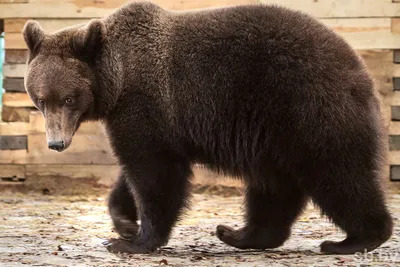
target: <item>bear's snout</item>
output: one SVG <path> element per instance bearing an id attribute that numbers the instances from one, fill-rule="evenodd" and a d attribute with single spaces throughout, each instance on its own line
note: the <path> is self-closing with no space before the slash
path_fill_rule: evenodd
<path id="1" fill-rule="evenodd" d="M 63 140 L 59 140 L 61 141 L 49 141 L 48 144 L 48 148 L 60 152 L 65 149 L 65 144 Z"/>

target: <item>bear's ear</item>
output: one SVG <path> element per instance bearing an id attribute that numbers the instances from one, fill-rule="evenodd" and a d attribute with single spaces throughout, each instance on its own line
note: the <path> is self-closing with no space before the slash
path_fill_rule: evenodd
<path id="1" fill-rule="evenodd" d="M 32 53 L 45 37 L 45 34 L 43 30 L 37 21 L 32 20 L 28 20 L 30 21 L 27 21 L 23 29 L 23 36 L 29 50 Z"/>
<path id="2" fill-rule="evenodd" d="M 93 58 L 96 53 L 101 49 L 106 34 L 106 30 L 105 26 L 103 22 L 97 19 L 93 19 L 84 27 L 76 32 L 72 39 L 72 48 L 76 55 L 77 56 L 85 59 L 89 59 Z"/>

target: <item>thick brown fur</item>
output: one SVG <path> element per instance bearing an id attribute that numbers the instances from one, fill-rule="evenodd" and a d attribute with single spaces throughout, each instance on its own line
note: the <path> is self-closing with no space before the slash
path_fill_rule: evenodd
<path id="1" fill-rule="evenodd" d="M 373 81 L 363 61 L 343 39 L 308 15 L 276 6 L 251 5 L 189 12 L 169 12 L 151 3 L 140 2 L 127 4 L 108 17 L 45 35 L 39 25 L 31 21 L 25 26 L 24 37 L 30 49 L 26 79 L 27 92 L 46 118 L 49 147 L 61 151 L 68 147 L 81 121 L 99 120 L 105 123 L 112 146 L 122 168 L 121 177 L 110 197 L 109 208 L 115 227 L 122 238 L 110 240 L 106 246 L 113 252 L 150 252 L 167 243 L 171 230 L 188 201 L 192 163 L 201 163 L 216 171 L 240 177 L 246 182 L 246 222 L 243 228 L 236 230 L 226 226 L 217 226 L 217 236 L 224 242 L 235 247 L 264 249 L 279 247 L 290 235 L 291 226 L 309 199 L 318 205 L 326 216 L 347 233 L 347 238 L 340 242 L 325 241 L 320 247 L 323 252 L 344 254 L 376 249 L 392 235 L 392 222 L 380 184 L 386 153 L 387 134 L 382 123 L 380 107 Z"/>

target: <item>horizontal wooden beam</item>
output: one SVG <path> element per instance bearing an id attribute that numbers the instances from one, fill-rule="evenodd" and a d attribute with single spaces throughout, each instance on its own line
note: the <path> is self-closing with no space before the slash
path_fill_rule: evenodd
<path id="1" fill-rule="evenodd" d="M 122 5 L 129 2 L 125 0 L 103 1 L 94 1 L 80 0 L 76 1 L 62 0 L 56 3 L 51 1 L 32 1 L 29 3 L 5 3 L 0 10 L 0 18 L 87 18 L 102 17 L 110 14 Z M 308 13 L 316 17 L 321 18 L 366 17 L 395 17 L 400 15 L 400 4 L 391 0 L 354 0 L 350 1 L 330 0 L 319 1 L 311 0 L 297 1 L 299 0 L 260 0 L 260 2 L 267 4 L 277 4 Z M 158 3 L 161 7 L 172 10 L 186 10 L 226 6 L 253 3 L 259 2 L 255 0 L 205 0 L 201 1 L 185 0 L 180 1 L 168 0 L 154 0 L 153 2 Z"/>
<path id="2" fill-rule="evenodd" d="M 30 123 L 24 122 L 0 122 L 0 135 L 25 135 L 43 133 L 41 132 L 34 131 L 37 129 L 31 127 Z"/>
<path id="3" fill-rule="evenodd" d="M 28 150 L 2 150 L 0 154 L 0 164 L 55 164 L 104 165 L 113 165 L 117 164 L 107 140 L 103 135 L 78 135 L 74 136 L 70 147 L 66 150 L 62 152 L 58 152 L 48 149 L 45 134 L 28 135 Z"/>
<path id="4" fill-rule="evenodd" d="M 4 64 L 3 67 L 3 74 L 5 78 L 19 78 L 24 77 L 26 69 L 26 64 Z"/>
<path id="5" fill-rule="evenodd" d="M 5 63 L 11 64 L 14 63 L 26 63 L 28 55 L 28 51 L 27 50 L 13 49 L 7 49 L 5 52 Z"/>
<path id="6" fill-rule="evenodd" d="M 29 164 L 30 165 L 26 165 L 26 179 L 34 179 L 37 177 L 65 177 L 73 179 L 93 178 L 97 180 L 97 183 L 105 185 L 110 186 L 116 182 L 120 169 L 119 165 L 81 165 L 59 164 L 54 165 L 46 164 L 33 165 Z"/>
<path id="7" fill-rule="evenodd" d="M 390 179 L 394 181 L 400 181 L 400 166 L 398 165 L 394 165 L 390 167 Z"/>
<path id="8" fill-rule="evenodd" d="M 7 93 L 8 92 L 25 92 L 24 81 L 24 79 L 22 78 L 7 78 L 3 80 L 3 86 Z"/>
<path id="9" fill-rule="evenodd" d="M 0 178 L 25 178 L 25 165 L 9 164 L 0 164 Z"/>
<path id="10" fill-rule="evenodd" d="M 12 136 L 0 135 L 0 150 L 16 150 L 27 149 L 27 136 Z"/>
<path id="11" fill-rule="evenodd" d="M 400 4 L 392 2 L 392 0 L 353 0 L 349 1 L 333 0 L 315 1 L 317 0 L 305 0 L 301 1 L 295 0 L 260 0 L 261 3 L 270 4 L 277 4 L 305 12 L 319 18 L 332 18 L 355 17 L 353 18 L 362 17 L 395 17 L 400 15 Z"/>
<path id="12" fill-rule="evenodd" d="M 4 106 L 13 107 L 34 107 L 33 103 L 28 94 L 24 93 L 6 93 L 2 95 L 3 99 L 3 104 Z"/>
<path id="13" fill-rule="evenodd" d="M 102 17 L 111 14 L 118 8 L 130 1 L 124 0 L 102 1 L 76 0 L 78 1 L 62 0 L 57 2 L 47 1 L 32 1 L 27 4 L 2 4 L 0 11 L 0 18 L 84 18 L 93 18 Z M 231 5 L 246 4 L 253 4 L 259 2 L 256 0 L 204 0 L 200 1 L 186 0 L 177 1 L 173 0 L 155 0 L 154 2 L 167 9 L 176 10 L 187 10 L 214 7 L 219 7 Z"/>
<path id="14" fill-rule="evenodd" d="M 390 135 L 389 142 L 389 147 L 391 151 L 393 151 L 400 150 L 400 135 Z"/>
<path id="15" fill-rule="evenodd" d="M 392 123 L 399 122 L 400 125 L 400 106 L 391 106 L 391 120 L 394 122 Z M 400 130 L 399 133 L 400 135 Z"/>
<path id="16" fill-rule="evenodd" d="M 58 19 L 35 19 L 41 26 L 45 32 L 54 32 L 59 30 L 65 27 L 67 27 L 88 22 L 91 19 L 62 19 L 56 18 Z M 13 33 L 22 33 L 22 31 L 28 19 L 17 19 L 14 18 L 10 19 L 5 19 L 4 22 L 4 30 L 6 34 Z"/>
<path id="17" fill-rule="evenodd" d="M 3 105 L 2 109 L 1 118 L 3 122 L 29 122 L 29 113 L 34 110 L 36 110 L 36 108 L 30 107 L 32 108 L 20 107 L 13 107 L 5 106 Z"/>
<path id="18" fill-rule="evenodd" d="M 51 165 L 47 164 L 30 164 L 26 165 L 22 164 L 0 164 L 0 178 L 9 178 L 15 180 L 24 179 L 29 179 L 32 184 L 39 177 L 50 177 L 55 178 L 59 177 L 73 179 L 86 179 L 84 178 L 96 179 L 98 184 L 109 186 L 113 185 L 116 181 L 121 168 L 117 165 L 80 165 L 58 164 Z M 4 181 L 0 181 L 0 185 L 4 185 Z"/>
<path id="19" fill-rule="evenodd" d="M 391 98 L 391 105 L 396 106 L 400 106 L 400 92 L 394 92 Z"/>
<path id="20" fill-rule="evenodd" d="M 28 0 L 0 0 L 0 4 L 11 3 L 27 3 L 30 1 Z"/>
<path id="21" fill-rule="evenodd" d="M 391 29 L 392 25 L 392 20 L 389 18 L 344 18 L 340 19 L 320 19 L 324 24 L 331 28 L 344 38 L 354 49 L 389 49 L 400 48 L 400 35 L 393 33 Z"/>

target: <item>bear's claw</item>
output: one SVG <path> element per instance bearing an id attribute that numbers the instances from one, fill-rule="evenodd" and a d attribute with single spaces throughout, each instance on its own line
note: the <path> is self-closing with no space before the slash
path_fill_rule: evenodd
<path id="1" fill-rule="evenodd" d="M 135 242 L 131 240 L 120 239 L 116 239 L 114 238 L 103 242 L 103 244 L 107 249 L 109 252 L 117 254 L 119 253 L 124 254 L 122 253 L 134 254 L 149 253 L 154 251 L 154 249 L 151 249 L 147 247 L 143 244 L 135 244 Z"/>

